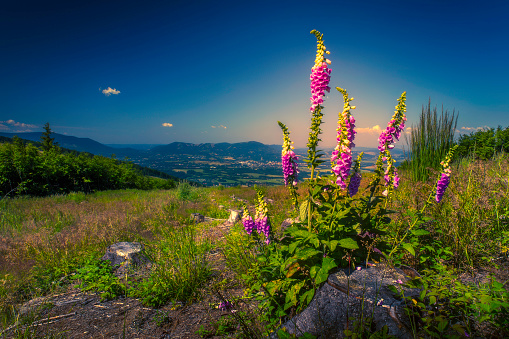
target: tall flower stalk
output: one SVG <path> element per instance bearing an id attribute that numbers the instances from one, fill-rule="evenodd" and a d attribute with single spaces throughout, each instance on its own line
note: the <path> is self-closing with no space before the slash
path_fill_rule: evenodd
<path id="1" fill-rule="evenodd" d="M 270 222 L 268 216 L 268 210 L 267 205 L 264 198 L 263 192 L 260 190 L 255 188 L 257 191 L 257 202 L 254 223 L 258 233 L 261 235 L 263 233 L 265 237 L 265 243 L 268 244 L 270 243 Z"/>
<path id="2" fill-rule="evenodd" d="M 421 218 L 426 208 L 432 204 L 434 199 L 438 203 L 440 202 L 446 189 L 448 186 L 450 179 L 451 171 L 450 166 L 450 162 L 455 151 L 458 145 L 453 145 L 455 146 L 451 147 L 445 158 L 441 163 L 442 167 L 442 172 L 439 176 L 436 187 L 430 194 L 426 202 L 421 210 L 417 213 L 418 217 L 414 221 L 402 238 L 397 242 L 395 238 L 393 248 L 388 256 L 390 257 L 397 249 L 416 224 L 422 220 Z"/>
<path id="3" fill-rule="evenodd" d="M 379 144 L 378 148 L 383 161 L 387 161 L 387 166 L 384 173 L 385 189 L 382 194 L 385 196 L 389 196 L 391 191 L 399 186 L 399 178 L 395 162 L 390 153 L 390 150 L 394 148 L 394 143 L 400 139 L 401 134 L 405 127 L 406 115 L 406 92 L 403 92 L 398 100 L 399 104 L 395 106 L 395 112 L 388 124 L 387 128 L 383 131 L 379 137 Z"/>
<path id="4" fill-rule="evenodd" d="M 343 190 L 347 188 L 346 181 L 348 176 L 349 176 L 352 163 L 352 154 L 351 149 L 355 146 L 353 142 L 356 132 L 354 131 L 355 121 L 349 110 L 357 108 L 355 106 L 351 106 L 350 103 L 354 98 L 349 98 L 347 91 L 338 87 L 335 88 L 343 94 L 344 102 L 343 112 L 339 114 L 339 118 L 337 130 L 337 144 L 331 156 L 331 165 L 333 173 L 336 175 L 336 184 Z"/>
<path id="5" fill-rule="evenodd" d="M 449 151 L 445 159 L 441 162 L 442 170 L 439 178 L 437 182 L 435 200 L 438 204 L 441 201 L 450 181 L 451 170 L 450 166 L 450 162 L 454 153 L 458 145 L 454 145 Z"/>
<path id="6" fill-rule="evenodd" d="M 283 143 L 282 156 L 282 166 L 285 186 L 289 188 L 292 199 L 295 207 L 297 207 L 297 197 L 296 186 L 298 182 L 298 157 L 293 150 L 292 142 L 289 135 L 290 133 L 286 125 L 278 121 L 278 123 L 282 130 L 284 139 Z"/>
<path id="7" fill-rule="evenodd" d="M 312 113 L 311 122 L 311 126 L 307 145 L 308 149 L 308 158 L 305 160 L 309 169 L 310 167 L 309 190 L 307 205 L 307 210 L 308 228 L 311 232 L 311 218 L 313 210 L 312 204 L 311 193 L 316 184 L 315 172 L 318 165 L 325 161 L 320 159 L 324 155 L 321 150 L 317 150 L 318 143 L 322 140 L 318 137 L 322 132 L 321 127 L 323 115 L 321 111 L 323 107 L 323 98 L 325 91 L 330 92 L 329 84 L 331 71 L 327 66 L 332 62 L 323 56 L 331 53 L 326 50 L 323 40 L 323 34 L 313 29 L 310 33 L 315 35 L 317 42 L 317 52 L 314 65 L 311 69 L 310 81 L 311 95 L 311 103 L 310 110 Z"/>

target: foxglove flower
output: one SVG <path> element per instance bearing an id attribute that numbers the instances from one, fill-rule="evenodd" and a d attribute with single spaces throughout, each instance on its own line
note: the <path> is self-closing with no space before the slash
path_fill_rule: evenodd
<path id="1" fill-rule="evenodd" d="M 312 30 L 311 33 L 315 35 L 317 39 L 317 54 L 315 60 L 315 64 L 312 68 L 310 77 L 311 85 L 310 84 L 311 90 L 311 104 L 310 111 L 314 112 L 316 108 L 323 104 L 323 98 L 325 91 L 330 92 L 330 88 L 329 86 L 331 70 L 328 68 L 328 64 L 331 64 L 330 60 L 324 58 L 324 54 L 330 54 L 330 52 L 325 50 L 326 48 L 323 42 L 323 34 L 315 30 Z"/>
<path id="2" fill-rule="evenodd" d="M 254 223 L 257 229 L 257 231 L 260 235 L 263 233 L 266 239 L 264 243 L 269 244 L 270 242 L 270 223 L 268 217 L 268 210 L 267 205 L 264 199 L 263 193 L 257 189 L 257 197 L 258 201 L 257 202 L 255 218 Z"/>
<path id="3" fill-rule="evenodd" d="M 435 199 L 436 203 L 441 201 L 446 190 L 450 182 L 450 177 L 451 173 L 450 162 L 455 151 L 458 145 L 454 145 L 449 151 L 444 161 L 441 162 L 442 170 L 439 179 L 437 183 Z"/>
<path id="4" fill-rule="evenodd" d="M 298 179 L 298 175 L 299 171 L 297 162 L 299 158 L 294 152 L 291 140 L 290 140 L 288 128 L 282 122 L 277 122 L 283 131 L 284 137 L 283 147 L 282 154 L 282 165 L 284 178 L 284 182 L 286 186 L 291 185 L 297 185 Z"/>
<path id="5" fill-rule="evenodd" d="M 360 169 L 360 165 L 364 152 L 361 152 L 358 157 L 355 161 L 355 163 L 352 176 L 351 175 L 350 181 L 348 187 L 348 193 L 350 197 L 353 197 L 357 193 L 361 182 L 362 176 Z"/>
<path id="6" fill-rule="evenodd" d="M 386 129 L 383 131 L 379 137 L 379 144 L 378 149 L 382 152 L 388 149 L 394 149 L 394 143 L 400 139 L 401 133 L 405 128 L 406 114 L 405 116 L 406 108 L 406 92 L 403 92 L 401 96 L 398 100 L 399 102 L 397 106 L 396 105 L 396 110 Z"/>
<path id="7" fill-rule="evenodd" d="M 351 148 L 355 146 L 353 142 L 356 133 L 354 130 L 355 124 L 355 120 L 350 112 L 351 109 L 355 109 L 355 106 L 350 106 L 350 102 L 354 98 L 349 98 L 347 91 L 338 87 L 336 89 L 343 94 L 344 100 L 344 107 L 343 111 L 339 116 L 337 131 L 337 144 L 331 156 L 331 165 L 333 173 L 336 175 L 336 184 L 340 186 L 342 190 L 346 189 L 346 180 L 348 177 L 352 163 L 352 157 Z"/>
<path id="8" fill-rule="evenodd" d="M 255 225 L 253 220 L 249 213 L 249 212 L 246 206 L 244 204 L 244 210 L 242 218 L 242 222 L 245 229 L 248 235 L 251 235 L 253 229 Z"/>

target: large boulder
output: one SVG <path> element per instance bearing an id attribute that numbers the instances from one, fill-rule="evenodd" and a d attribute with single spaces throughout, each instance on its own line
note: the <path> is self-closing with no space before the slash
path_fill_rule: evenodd
<path id="1" fill-rule="evenodd" d="M 230 214 L 228 219 L 228 223 L 233 224 L 241 220 L 243 211 L 241 210 L 230 210 Z"/>
<path id="2" fill-rule="evenodd" d="M 373 316 L 373 321 L 377 330 L 381 330 L 386 325 L 388 329 L 388 333 L 398 338 L 411 338 L 411 324 L 404 311 L 405 304 L 387 286 L 394 285 L 398 289 L 402 289 L 405 296 L 417 296 L 421 290 L 403 287 L 401 283 L 405 283 L 418 273 L 409 268 L 401 269 L 382 264 L 376 264 L 376 266 L 363 267 L 359 270 L 340 269 L 329 275 L 328 281 L 317 291 L 312 301 L 305 310 L 282 325 L 289 332 L 298 336 L 306 332 L 310 333 L 320 338 L 344 338 L 344 329 L 353 329 L 354 321 L 348 319 L 360 320 L 362 315 L 363 319 Z"/>

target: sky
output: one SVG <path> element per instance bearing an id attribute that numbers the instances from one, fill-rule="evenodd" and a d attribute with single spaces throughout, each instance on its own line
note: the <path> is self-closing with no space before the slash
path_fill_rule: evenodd
<path id="1" fill-rule="evenodd" d="M 509 1 L 450 1 L 446 0 L 284 1 L 127 1 L 32 1 L 18 0 L 0 4 L 0 132 L 43 131 L 42 126 L 48 121 L 54 132 L 80 137 L 88 137 L 106 144 L 167 144 L 175 141 L 196 143 L 257 141 L 267 144 L 283 143 L 277 120 L 287 124 L 296 147 L 305 147 L 310 125 L 310 71 L 315 59 L 316 39 L 310 32 L 313 28 L 323 33 L 331 64 L 331 89 L 324 102 L 323 147 L 334 147 L 338 114 L 343 108 L 343 97 L 334 88 L 338 86 L 347 89 L 357 108 L 352 112 L 357 126 L 356 146 L 376 146 L 378 135 L 387 125 L 401 92 L 407 91 L 407 127 L 418 123 L 422 108 L 431 99 L 431 106 L 458 113 L 458 133 L 469 133 L 479 128 L 509 126 Z"/>

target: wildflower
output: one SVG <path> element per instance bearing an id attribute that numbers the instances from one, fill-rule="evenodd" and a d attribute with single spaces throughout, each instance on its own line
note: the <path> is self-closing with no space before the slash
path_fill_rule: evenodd
<path id="1" fill-rule="evenodd" d="M 270 242 L 270 223 L 267 215 L 268 211 L 267 205 L 264 199 L 263 193 L 259 190 L 257 190 L 257 194 L 258 202 L 257 202 L 255 218 L 254 223 L 256 227 L 259 234 L 264 234 L 266 239 L 264 243 L 269 244 Z"/>
<path id="2" fill-rule="evenodd" d="M 355 146 L 353 142 L 356 132 L 354 131 L 355 123 L 355 119 L 351 116 L 350 109 L 355 109 L 355 106 L 350 106 L 350 102 L 354 98 L 349 98 L 347 91 L 338 87 L 336 89 L 343 94 L 344 104 L 343 112 L 339 116 L 337 131 L 337 144 L 331 156 L 331 164 L 332 170 L 337 177 L 336 182 L 342 189 L 346 189 L 346 180 L 350 172 L 352 161 L 352 157 L 351 148 Z"/>
<path id="3" fill-rule="evenodd" d="M 355 270 L 359 271 L 363 268 L 360 266 L 359 266 L 355 268 L 357 269 Z"/>
<path id="4" fill-rule="evenodd" d="M 244 209 L 242 220 L 243 225 L 248 235 L 251 235 L 253 228 L 255 225 L 253 220 L 249 213 L 249 212 L 246 206 L 244 205 L 243 209 Z"/>
<path id="5" fill-rule="evenodd" d="M 312 30 L 311 33 L 315 35 L 317 39 L 317 54 L 315 60 L 315 64 L 312 68 L 310 77 L 311 83 L 311 104 L 310 111 L 312 112 L 323 103 L 323 98 L 325 91 L 330 92 L 330 87 L 328 86 L 330 79 L 330 75 L 331 71 L 327 66 L 332 62 L 329 60 L 324 58 L 324 53 L 329 54 L 325 47 L 323 43 L 323 34 L 315 30 Z"/>
<path id="6" fill-rule="evenodd" d="M 382 306 L 383 304 L 384 299 L 382 298 L 377 302 L 377 306 Z"/>
<path id="7" fill-rule="evenodd" d="M 403 281 L 400 279 L 399 278 L 396 282 L 396 283 L 401 284 L 403 284 Z"/>
<path id="8" fill-rule="evenodd" d="M 284 138 L 282 154 L 282 165 L 285 185 L 296 185 L 298 181 L 298 175 L 299 171 L 297 162 L 299 158 L 294 152 L 291 140 L 290 140 L 288 128 L 282 123 L 278 121 L 279 125 L 283 131 Z"/>
<path id="9" fill-rule="evenodd" d="M 450 177 L 451 171 L 450 166 L 450 162 L 454 152 L 459 145 L 454 145 L 449 151 L 447 155 L 445 160 L 441 162 L 442 168 L 441 174 L 439 180 L 437 181 L 435 201 L 440 203 L 446 190 L 450 182 Z"/>
<path id="10" fill-rule="evenodd" d="M 362 176 L 360 169 L 360 165 L 362 157 L 364 153 L 365 152 L 361 152 L 355 162 L 352 175 L 348 186 L 348 193 L 350 197 L 353 197 L 358 191 L 361 182 Z"/>
<path id="11" fill-rule="evenodd" d="M 233 308 L 233 304 L 230 301 L 226 300 L 224 301 L 223 301 L 219 304 L 218 308 L 223 311 L 231 310 Z"/>
<path id="12" fill-rule="evenodd" d="M 396 110 L 386 129 L 383 131 L 379 137 L 379 144 L 378 149 L 382 152 L 388 149 L 393 149 L 394 147 L 393 143 L 399 140 L 402 131 L 404 130 L 406 118 L 405 114 L 406 110 L 406 92 L 403 92 L 401 96 L 398 100 L 399 102 L 397 106 L 396 105 Z"/>
<path id="13" fill-rule="evenodd" d="M 373 248 L 373 250 L 375 253 L 382 254 L 382 252 L 377 248 Z"/>

